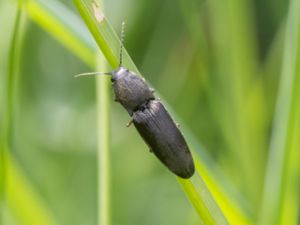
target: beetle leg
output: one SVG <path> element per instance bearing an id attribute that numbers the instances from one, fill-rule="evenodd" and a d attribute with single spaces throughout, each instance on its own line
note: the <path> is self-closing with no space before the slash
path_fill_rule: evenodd
<path id="1" fill-rule="evenodd" d="M 126 125 L 126 127 L 131 127 L 129 126 L 133 123 L 133 119 L 129 121 Z"/>

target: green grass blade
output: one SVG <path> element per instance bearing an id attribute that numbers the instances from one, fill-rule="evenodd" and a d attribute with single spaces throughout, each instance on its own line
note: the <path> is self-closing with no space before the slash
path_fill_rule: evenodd
<path id="1" fill-rule="evenodd" d="M 211 170 L 207 168 L 205 164 L 206 162 L 202 160 L 198 157 L 195 157 L 195 163 L 197 170 L 201 175 L 206 184 L 209 188 L 209 190 L 221 209 L 230 224 L 235 225 L 248 225 L 255 224 L 251 220 L 248 214 L 246 214 L 242 205 L 239 204 L 243 202 L 236 199 L 231 199 L 227 196 L 237 196 L 230 190 L 226 189 L 226 185 L 222 186 L 218 185 L 223 178 L 219 176 L 216 177 L 216 174 L 211 174 Z M 216 181 L 216 179 L 217 178 L 220 180 Z M 228 195 L 226 194 L 231 193 Z"/>
<path id="2" fill-rule="evenodd" d="M 98 76 L 96 79 L 97 105 L 98 127 L 97 125 L 98 133 L 98 193 L 98 225 L 111 225 L 110 210 L 110 184 L 111 180 L 110 167 L 110 130 L 111 132 L 110 126 L 111 116 L 110 109 L 111 95 L 110 97 L 111 84 L 110 77 L 106 76 Z M 97 58 L 98 66 L 97 71 L 108 71 L 107 64 L 105 59 L 101 52 Z M 101 7 L 103 7 L 103 3 L 101 0 Z M 104 8 L 101 9 L 104 10 Z"/>
<path id="3" fill-rule="evenodd" d="M 298 224 L 299 208 L 299 183 L 295 182 L 295 177 L 299 176 L 299 142 L 296 140 L 299 139 L 299 130 L 300 80 L 300 68 L 299 64 L 300 58 L 300 2 L 296 0 L 291 0 L 285 34 L 284 54 L 282 71 L 276 110 L 274 121 L 269 153 L 269 158 L 266 176 L 263 203 L 260 218 L 260 225 L 290 224 Z"/>
<path id="4" fill-rule="evenodd" d="M 22 13 L 21 7 L 18 3 L 16 10 L 16 14 L 11 36 L 11 42 L 8 51 L 7 70 L 3 80 L 5 84 L 3 87 L 3 96 L 4 94 L 2 110 L 3 109 L 1 117 L 0 150 L 0 202 L 1 206 L 0 217 L 0 222 L 3 222 L 5 218 L 4 217 L 2 207 L 4 208 L 4 204 L 6 204 L 6 190 L 5 186 L 7 178 L 7 170 L 6 163 L 7 165 L 6 152 L 10 141 L 12 126 L 13 98 L 16 70 L 16 65 L 15 65 L 19 48 L 19 39 L 21 23 Z"/>
<path id="5" fill-rule="evenodd" d="M 93 64 L 96 55 L 94 42 L 87 35 L 86 37 L 86 32 L 81 31 L 85 29 L 81 25 L 83 26 L 75 15 L 62 4 L 58 2 L 54 1 L 40 0 L 23 0 L 25 4 L 26 10 L 30 18 L 46 30 L 50 34 L 55 38 L 58 36 L 54 34 L 59 34 L 59 41 L 63 43 L 68 49 L 81 59 L 88 65 L 94 68 L 95 64 Z"/>
<path id="6" fill-rule="evenodd" d="M 21 44 L 24 25 L 24 20 L 23 11 L 21 5 L 19 4 L 10 47 L 8 59 L 8 69 L 6 79 L 5 91 L 6 97 L 4 103 L 5 107 L 3 107 L 5 111 L 2 116 L 3 121 L 3 125 L 1 128 L 0 148 L 1 154 L 1 191 L 3 192 L 1 197 L 4 198 L 4 202 L 11 213 L 20 224 L 29 225 L 37 225 L 39 224 L 52 225 L 56 224 L 52 216 L 43 203 L 43 202 L 35 192 L 11 156 L 10 145 L 11 145 L 13 124 L 14 107 L 16 98 L 15 97 L 17 87 L 19 64 L 19 58 L 21 50 Z M 3 217 L 0 222 L 6 223 Z"/>
<path id="7" fill-rule="evenodd" d="M 13 215 L 20 224 L 29 225 L 53 225 L 57 224 L 54 217 L 51 213 L 47 208 L 43 201 L 40 197 L 35 191 L 32 186 L 28 181 L 17 164 L 9 154 L 6 154 L 6 177 L 5 188 L 6 202 L 9 208 Z"/>
<path id="8" fill-rule="evenodd" d="M 203 223 L 208 225 L 221 224 L 229 224 L 221 211 L 215 201 L 213 197 L 207 188 L 206 185 L 199 174 L 197 172 L 192 178 L 187 180 L 185 179 L 178 178 L 179 181 L 184 191 L 198 213 Z"/>
<path id="9" fill-rule="evenodd" d="M 98 225 L 107 225 L 111 224 L 110 219 L 110 184 L 111 180 L 110 171 L 110 132 L 110 123 L 111 119 L 110 106 L 111 98 L 110 94 L 111 86 L 110 77 L 104 76 L 98 76 L 96 81 L 97 99 L 97 107 L 98 127 L 97 125 L 98 133 L 98 191 L 98 205 L 99 209 L 98 218 Z M 103 69 L 107 68 L 105 59 L 102 54 L 98 58 L 99 65 L 99 69 Z"/>

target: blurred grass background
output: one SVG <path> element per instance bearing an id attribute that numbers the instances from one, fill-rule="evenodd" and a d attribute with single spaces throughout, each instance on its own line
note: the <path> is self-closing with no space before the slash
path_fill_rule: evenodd
<path id="1" fill-rule="evenodd" d="M 299 109 L 299 71 L 297 64 L 299 57 L 299 22 L 300 9 L 297 0 L 286 1 L 254 0 L 176 0 L 143 0 L 105 1 L 106 15 L 116 31 L 120 30 L 121 21 L 126 21 L 125 47 L 143 75 L 153 86 L 176 113 L 183 126 L 188 128 L 191 134 L 186 134 L 188 140 L 195 138 L 202 148 L 194 149 L 195 157 L 201 157 L 205 151 L 207 166 L 222 177 L 219 181 L 221 187 L 239 196 L 239 206 L 254 224 L 299 224 L 299 162 Z M 0 0 L 0 70 L 1 175 L 8 184 L 1 184 L 1 195 L 10 204 L 2 204 L 1 217 L 4 225 L 29 224 L 97 224 L 97 126 L 96 87 L 94 79 L 73 79 L 73 75 L 92 70 L 98 49 L 93 39 L 83 24 L 71 0 L 58 1 L 24 0 L 17 45 L 13 59 L 11 55 L 14 25 L 17 14 L 17 0 Z M 152 155 L 133 127 L 125 128 L 130 116 L 117 104 L 111 104 L 111 197 L 112 224 L 175 224 L 201 224 L 195 211 L 183 194 L 177 181 Z M 45 2 L 54 19 L 72 21 L 67 26 L 86 47 L 75 46 L 62 31 L 43 19 L 44 12 L 35 8 L 35 2 Z M 58 39 L 60 32 L 64 38 Z"/>

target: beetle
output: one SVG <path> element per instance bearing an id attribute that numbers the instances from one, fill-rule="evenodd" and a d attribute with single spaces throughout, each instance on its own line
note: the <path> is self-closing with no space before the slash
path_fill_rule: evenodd
<path id="1" fill-rule="evenodd" d="M 111 75 L 112 86 L 115 96 L 115 101 L 119 102 L 127 111 L 132 119 L 127 126 L 133 123 L 138 132 L 150 149 L 163 164 L 171 171 L 178 176 L 186 179 L 191 177 L 194 173 L 195 169 L 192 155 L 184 138 L 178 127 L 160 100 L 154 96 L 154 92 L 145 81 L 143 78 L 126 68 L 122 66 L 122 53 L 124 38 L 124 21 L 122 24 L 119 66 L 111 72 L 101 73 L 103 72 L 85 73 L 76 75 L 75 77 L 87 75 Z"/>

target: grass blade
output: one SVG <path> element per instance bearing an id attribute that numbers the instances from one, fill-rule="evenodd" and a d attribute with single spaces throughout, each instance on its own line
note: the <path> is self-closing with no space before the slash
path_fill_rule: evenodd
<path id="1" fill-rule="evenodd" d="M 43 201 L 40 197 L 31 186 L 26 177 L 21 171 L 17 164 L 8 153 L 6 156 L 6 181 L 5 186 L 6 194 L 6 202 L 10 210 L 20 224 L 29 225 L 53 225 L 57 224 L 54 217 L 51 213 L 47 208 Z"/>
<path id="2" fill-rule="evenodd" d="M 6 97 L 4 103 L 5 107 L 5 111 L 3 115 L 3 123 L 0 141 L 1 160 L 1 203 L 3 201 L 12 214 L 20 224 L 37 225 L 39 224 L 52 225 L 56 224 L 52 216 L 43 203 L 43 202 L 35 192 L 11 156 L 10 149 L 13 130 L 13 121 L 16 87 L 18 76 L 17 77 L 19 66 L 19 57 L 21 50 L 21 38 L 24 27 L 24 22 L 23 9 L 19 3 L 10 47 L 8 61 L 8 69 L 6 79 L 5 91 Z M 0 218 L 2 223 L 6 224 L 5 218 Z"/>
<path id="3" fill-rule="evenodd" d="M 197 172 L 192 178 L 188 180 L 179 178 L 178 179 L 184 191 L 198 213 L 204 224 L 214 225 L 215 224 L 229 224 L 216 203 L 201 177 Z"/>
<path id="4" fill-rule="evenodd" d="M 83 25 L 78 19 L 78 18 L 63 5 L 58 2 L 54 1 L 36 0 L 23 0 L 25 4 L 24 5 L 28 14 L 32 20 L 48 31 L 49 34 L 53 35 L 54 39 L 58 37 L 54 34 L 59 34 L 59 41 L 63 43 L 68 49 L 85 62 L 85 63 L 93 68 L 95 67 L 94 60 L 96 55 L 94 42 L 86 35 L 87 33 L 81 31 L 85 29 Z"/>
<path id="5" fill-rule="evenodd" d="M 97 125 L 98 133 L 98 140 L 97 138 L 98 146 L 98 198 L 98 202 L 99 212 L 98 221 L 99 225 L 110 225 L 110 180 L 111 182 L 110 173 L 110 120 L 111 122 L 110 105 L 111 100 L 110 91 L 110 78 L 106 76 L 98 76 L 96 81 L 97 99 L 97 107 L 98 127 Z M 105 59 L 102 54 L 98 57 L 99 67 L 103 69 L 107 68 Z"/>
<path id="6" fill-rule="evenodd" d="M 111 119 L 110 106 L 111 99 L 110 92 L 110 85 L 111 87 L 110 77 L 104 76 L 98 76 L 96 79 L 97 103 L 98 131 L 98 196 L 98 225 L 111 225 L 110 212 L 110 184 L 111 180 L 110 171 L 110 131 L 110 123 Z M 101 52 L 99 53 L 99 57 L 97 57 L 98 66 L 97 71 L 108 71 L 107 64 L 105 59 Z M 104 9 L 102 0 L 101 2 L 102 12 Z"/>
<path id="7" fill-rule="evenodd" d="M 299 159 L 299 142 L 296 141 L 299 137 L 299 130 L 300 80 L 300 69 L 299 65 L 300 55 L 300 2 L 296 0 L 291 0 L 290 5 L 285 35 L 284 54 L 282 71 L 276 110 L 273 126 L 273 131 L 270 144 L 269 157 L 266 176 L 263 203 L 260 218 L 260 224 L 264 225 L 287 224 L 297 224 L 299 209 L 299 200 L 295 196 L 299 196 L 299 183 L 295 182 L 295 177 L 299 176 L 299 164 L 296 159 Z M 289 221 L 284 221 L 285 217 Z M 286 216 L 288 211 L 289 216 Z"/>
<path id="8" fill-rule="evenodd" d="M 248 225 L 255 224 L 251 220 L 248 214 L 247 214 L 242 210 L 245 210 L 241 203 L 244 201 L 238 201 L 235 199 L 230 199 L 226 193 L 230 193 L 230 196 L 236 196 L 236 194 L 231 192 L 234 190 L 227 189 L 225 184 L 221 188 L 214 178 L 216 178 L 211 173 L 208 168 L 205 167 L 205 162 L 198 157 L 195 158 L 195 163 L 197 170 L 201 175 L 206 184 L 209 188 L 209 190 L 221 209 L 229 223 L 233 225 Z M 218 176 L 219 182 L 222 180 L 222 177 Z"/>

